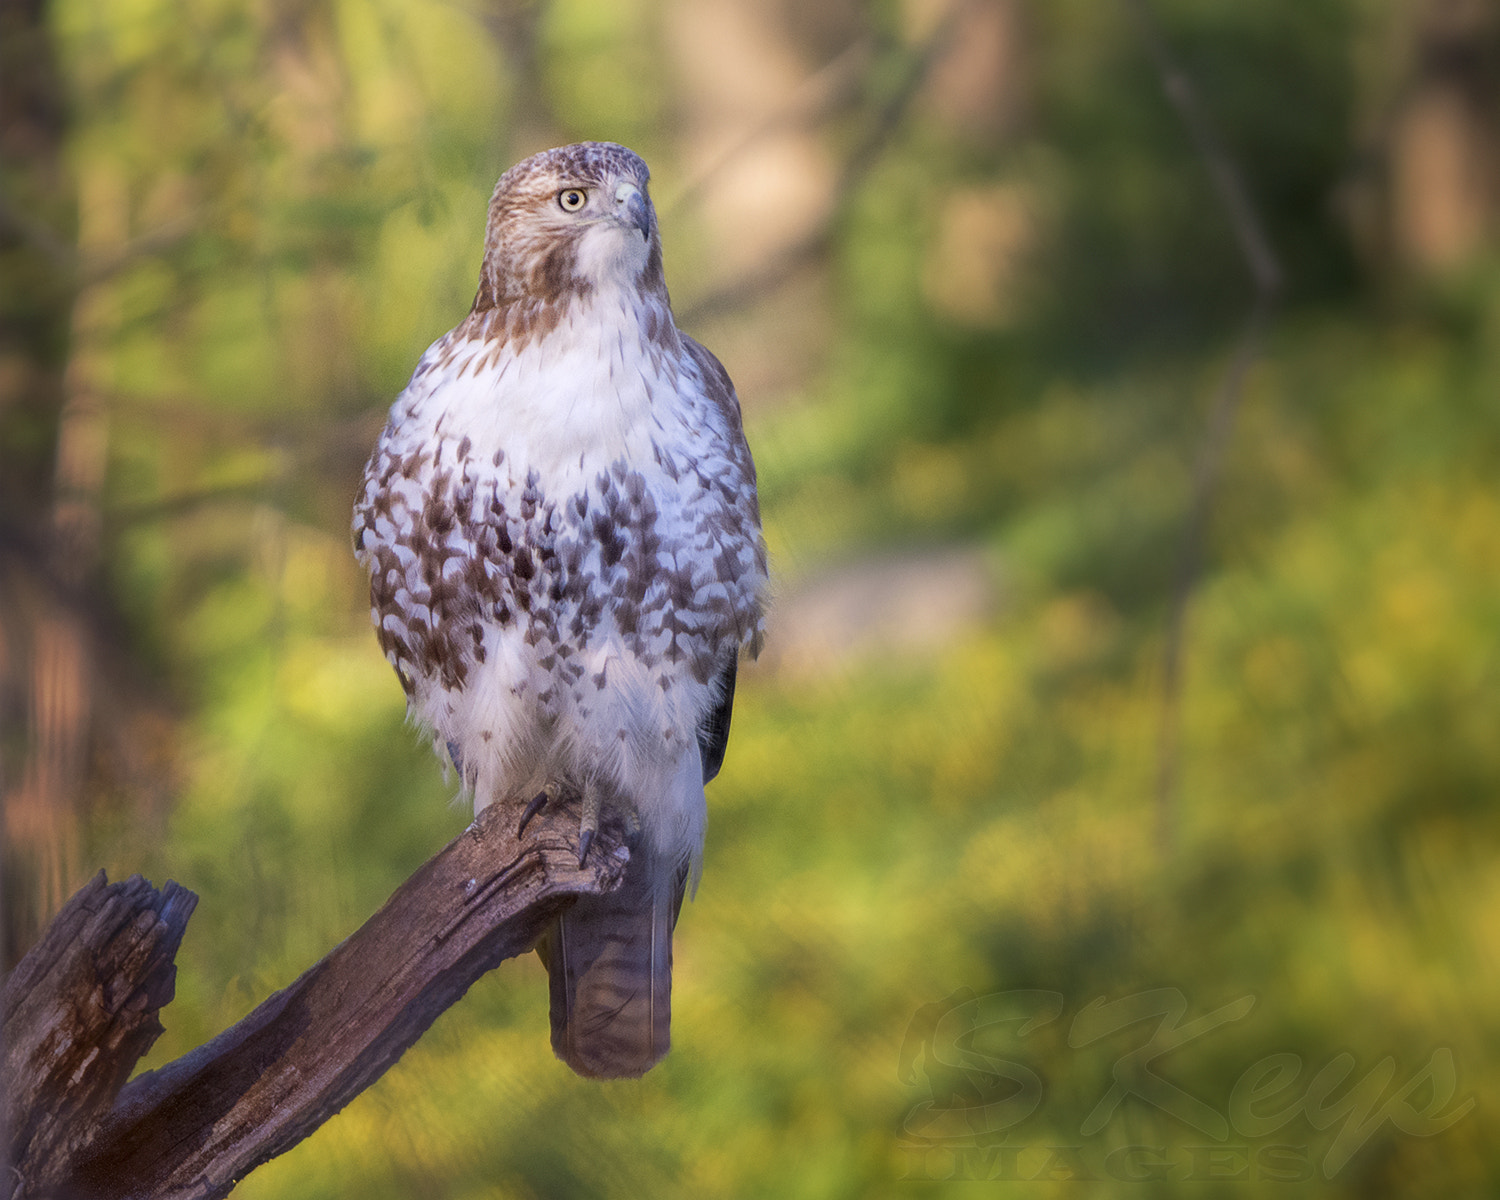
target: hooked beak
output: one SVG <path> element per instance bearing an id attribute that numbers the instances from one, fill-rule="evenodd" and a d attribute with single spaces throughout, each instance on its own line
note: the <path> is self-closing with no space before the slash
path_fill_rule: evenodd
<path id="1" fill-rule="evenodd" d="M 628 182 L 620 182 L 615 192 L 617 219 L 636 228 L 647 241 L 650 237 L 650 217 L 646 197 L 635 184 Z"/>

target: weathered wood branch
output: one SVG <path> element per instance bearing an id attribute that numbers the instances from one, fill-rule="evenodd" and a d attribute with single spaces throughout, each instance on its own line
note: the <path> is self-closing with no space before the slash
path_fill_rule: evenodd
<path id="1" fill-rule="evenodd" d="M 299 979 L 210 1042 L 166 1066 L 121 1084 L 162 1030 L 156 1012 L 173 998 L 175 954 L 197 897 L 172 882 L 158 892 L 138 876 L 111 886 L 101 873 L 67 903 L 40 942 L 6 981 L 3 993 L 4 1110 L 12 1167 L 0 1184 L 0 1197 L 105 1200 L 223 1197 L 245 1174 L 299 1142 L 377 1079 L 483 973 L 529 949 L 552 920 L 578 897 L 617 887 L 628 859 L 623 830 L 607 822 L 581 869 L 577 861 L 578 808 L 561 802 L 549 806 L 519 835 L 514 808 L 496 804 L 402 885 L 370 920 Z"/>
<path id="2" fill-rule="evenodd" d="M 163 1031 L 156 1014 L 173 996 L 175 976 L 173 961 L 197 897 L 171 882 L 159 893 L 139 876 L 110 886 L 101 871 L 63 907 L 41 940 L 8 977 L 4 991 L 4 1116 L 12 1163 L 26 1174 L 27 1194 L 46 1194 L 60 1183 L 55 1171 L 82 1150 L 109 1112 L 131 1069 Z M 18 1178 L 0 1179 L 0 1194 L 9 1195 Z"/>

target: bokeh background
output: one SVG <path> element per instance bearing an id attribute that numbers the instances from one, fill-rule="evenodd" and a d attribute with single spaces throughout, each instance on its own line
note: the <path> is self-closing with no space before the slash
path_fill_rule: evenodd
<path id="1" fill-rule="evenodd" d="M 756 459 L 778 593 L 767 656 L 743 674 L 727 766 L 713 788 L 704 884 L 678 927 L 673 1054 L 641 1083 L 578 1081 L 549 1054 L 543 970 L 531 956 L 484 978 L 386 1077 L 311 1138 L 240 1185 L 239 1197 L 840 1196 L 958 1194 L 1489 1196 L 1500 1186 L 1500 491 L 1500 6 L 1492 0 L 819 0 L 2 0 L 0 11 L 0 770 L 5 806 L 5 955 L 12 962 L 50 911 L 94 869 L 180 881 L 200 895 L 154 1065 L 194 1047 L 326 953 L 467 822 L 435 760 L 404 725 L 401 691 L 377 650 L 346 529 L 357 477 L 387 409 L 422 350 L 468 310 L 493 180 L 525 153 L 584 137 L 625 141 L 650 161 L 678 320 L 719 354 L 738 383 Z M 1286 285 L 1259 293 L 1241 244 L 1259 227 Z M 1248 212 L 1226 206 L 1195 125 L 1232 160 Z M 1176 62 L 1195 99 L 1175 108 L 1156 46 Z"/>

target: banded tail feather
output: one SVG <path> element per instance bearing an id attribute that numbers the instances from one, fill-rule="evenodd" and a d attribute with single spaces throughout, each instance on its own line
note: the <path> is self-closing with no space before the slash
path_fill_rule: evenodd
<path id="1" fill-rule="evenodd" d="M 640 1077 L 666 1054 L 670 1044 L 672 936 L 684 894 L 686 873 L 662 870 L 638 840 L 621 886 L 607 895 L 583 897 L 557 921 L 537 948 L 549 971 L 552 1044 L 556 1056 L 581 1075 L 596 1078 Z"/>

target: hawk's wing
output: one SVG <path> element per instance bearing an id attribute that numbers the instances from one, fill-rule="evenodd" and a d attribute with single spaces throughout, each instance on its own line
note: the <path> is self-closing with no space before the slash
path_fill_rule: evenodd
<path id="1" fill-rule="evenodd" d="M 719 772 L 725 756 L 730 729 L 737 670 L 737 658 L 732 657 L 717 679 L 722 691 L 720 699 L 698 728 L 697 735 L 703 769 L 703 781 L 705 785 L 713 780 Z"/>

